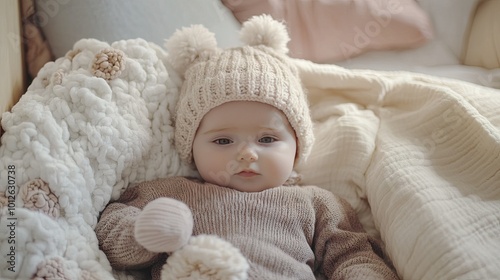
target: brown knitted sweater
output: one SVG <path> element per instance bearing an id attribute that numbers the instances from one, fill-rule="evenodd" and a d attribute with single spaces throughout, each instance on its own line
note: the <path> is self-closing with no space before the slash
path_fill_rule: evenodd
<path id="1" fill-rule="evenodd" d="M 115 269 L 134 269 L 153 267 L 152 278 L 159 279 L 159 273 L 167 255 L 149 252 L 137 243 L 133 235 L 135 219 L 148 202 L 160 197 L 170 197 L 185 202 L 192 211 L 194 222 L 193 234 L 214 234 L 230 242 L 240 250 L 250 264 L 249 279 L 314 279 L 319 276 L 329 279 L 399 279 L 396 275 L 377 253 L 382 252 L 376 241 L 371 239 L 364 231 L 355 213 L 348 203 L 325 190 L 312 186 L 282 186 L 255 193 L 246 193 L 181 177 L 176 177 L 142 183 L 125 191 L 118 201 L 109 204 L 102 214 L 96 228 L 99 244 Z"/>

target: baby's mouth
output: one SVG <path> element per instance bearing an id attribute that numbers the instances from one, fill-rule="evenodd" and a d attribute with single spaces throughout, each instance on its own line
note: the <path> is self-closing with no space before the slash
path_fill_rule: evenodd
<path id="1" fill-rule="evenodd" d="M 237 175 L 244 177 L 253 177 L 258 175 L 260 174 L 252 170 L 244 170 L 237 173 Z"/>

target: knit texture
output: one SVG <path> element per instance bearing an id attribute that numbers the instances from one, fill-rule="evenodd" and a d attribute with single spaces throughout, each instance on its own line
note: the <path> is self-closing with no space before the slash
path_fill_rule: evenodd
<path id="1" fill-rule="evenodd" d="M 216 235 L 228 241 L 240 250 L 250 263 L 249 279 L 315 279 L 315 276 L 324 276 L 328 279 L 397 279 L 396 275 L 382 259 L 379 244 L 364 232 L 354 212 L 348 203 L 325 190 L 310 186 L 304 187 L 278 187 L 255 193 L 246 193 L 180 177 L 145 182 L 127 190 L 118 201 L 112 203 L 105 209 L 97 226 L 96 231 L 101 249 L 105 252 L 113 267 L 124 269 L 152 267 L 153 279 L 159 279 L 159 273 L 167 255 L 150 253 L 135 241 L 131 228 L 143 208 L 151 201 L 166 196 L 183 201 L 192 210 L 194 221 L 193 235 L 210 234 Z"/>
<path id="2" fill-rule="evenodd" d="M 204 279 L 223 280 L 248 280 L 247 270 L 250 268 L 246 259 L 237 248 L 227 241 L 213 235 L 198 235 L 190 238 L 188 243 L 180 249 L 172 253 L 168 258 L 166 263 L 161 270 L 161 280 L 200 280 Z"/>
<path id="3" fill-rule="evenodd" d="M 202 55 L 192 63 L 183 74 L 185 79 L 176 111 L 176 118 L 175 145 L 182 159 L 187 163 L 192 163 L 192 144 L 199 125 L 204 115 L 214 108 L 225 103 L 233 101 L 253 101 L 268 104 L 282 111 L 287 118 L 296 135 L 298 147 L 297 162 L 305 160 L 310 152 L 314 140 L 308 102 L 296 68 L 282 49 L 270 47 L 275 43 L 271 40 L 268 44 L 245 46 L 228 49 L 223 51 L 219 50 L 209 54 L 203 48 Z M 261 23 L 255 32 L 245 31 L 247 37 L 259 37 L 257 32 L 264 32 L 267 26 L 275 26 L 278 22 L 268 22 L 264 19 L 263 23 L 258 21 L 249 22 L 248 27 L 255 27 L 257 23 Z M 171 49 L 178 49 L 182 42 L 177 42 L 181 36 L 185 36 L 194 30 L 184 29 L 180 33 L 174 34 L 166 46 Z M 203 33 L 199 26 L 193 26 L 197 34 Z M 282 29 L 272 29 L 277 36 Z M 285 34 L 279 34 L 288 38 L 284 27 Z M 195 55 L 189 54 L 190 58 Z"/>
<path id="4" fill-rule="evenodd" d="M 134 233 L 137 241 L 148 250 L 152 252 L 172 252 L 178 249 L 187 243 L 192 234 L 193 220 L 190 209 L 182 202 L 170 198 L 162 197 L 148 203 L 136 220 Z"/>

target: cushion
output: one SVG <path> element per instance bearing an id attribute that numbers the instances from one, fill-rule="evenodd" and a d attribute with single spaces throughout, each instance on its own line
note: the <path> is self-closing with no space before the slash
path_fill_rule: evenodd
<path id="1" fill-rule="evenodd" d="M 464 55 L 464 64 L 472 66 L 477 66 L 491 69 L 496 68 L 500 68 L 500 19 L 498 16 L 498 11 L 500 11 L 500 1 L 492 0 L 488 0 L 481 3 L 478 7 L 476 14 L 472 23 L 469 36 Z"/>
<path id="2" fill-rule="evenodd" d="M 202 24 L 216 34 L 217 41 L 221 47 L 235 46 L 239 43 L 238 34 L 240 28 L 239 24 L 228 9 L 217 0 L 192 0 L 188 1 L 182 0 L 151 0 L 146 3 L 133 0 L 109 1 L 94 0 L 78 1 L 35 1 L 37 8 L 37 18 L 56 58 L 61 57 L 67 52 L 72 49 L 74 44 L 82 38 L 92 38 L 108 42 L 112 42 L 124 39 L 130 39 L 141 38 L 161 46 L 166 38 L 170 37 L 177 29 L 195 24 Z"/>
<path id="3" fill-rule="evenodd" d="M 258 0 L 240 1 L 222 0 L 223 4 L 231 10 L 238 21 L 243 22 L 252 16 L 264 13 L 270 14 L 276 19 L 285 21 L 289 31 L 291 39 L 289 46 L 291 56 L 311 60 L 315 62 L 328 63 L 344 60 L 358 55 L 369 50 L 390 50 L 414 48 L 421 45 L 429 40 L 433 34 L 431 21 L 424 10 L 413 0 L 377 0 L 349 1 L 327 0 L 320 1 L 308 0 Z"/>

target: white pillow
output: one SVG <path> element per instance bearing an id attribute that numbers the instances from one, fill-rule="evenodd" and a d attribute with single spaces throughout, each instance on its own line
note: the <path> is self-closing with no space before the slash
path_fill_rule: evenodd
<path id="1" fill-rule="evenodd" d="M 202 24 L 216 34 L 219 46 L 223 48 L 240 44 L 238 34 L 240 26 L 229 10 L 217 0 L 170 0 L 166 1 L 158 0 L 141 1 L 129 0 L 109 0 L 105 1 L 97 0 L 73 1 L 36 1 L 37 8 L 36 21 L 42 28 L 56 58 L 64 56 L 67 51 L 71 49 L 76 41 L 83 38 L 93 38 L 110 43 L 122 39 L 129 39 L 142 38 L 160 45 L 164 45 L 164 39 L 169 38 L 176 29 L 194 24 Z"/>
<path id="2" fill-rule="evenodd" d="M 477 5 L 482 0 L 416 0 L 420 5 L 428 14 L 433 22 L 435 30 L 435 37 L 439 40 L 443 41 L 450 49 L 453 54 L 458 58 L 460 58 L 464 47 L 465 42 L 468 36 L 467 32 L 472 21 Z"/>
<path id="3" fill-rule="evenodd" d="M 340 66 L 353 69 L 358 68 L 362 69 L 385 70 L 383 71 L 395 70 L 414 71 L 416 68 L 421 66 L 428 67 L 444 65 L 455 65 L 460 63 L 458 58 L 453 54 L 448 46 L 444 42 L 434 39 L 419 48 L 399 51 L 371 51 L 347 60 L 335 63 Z"/>

